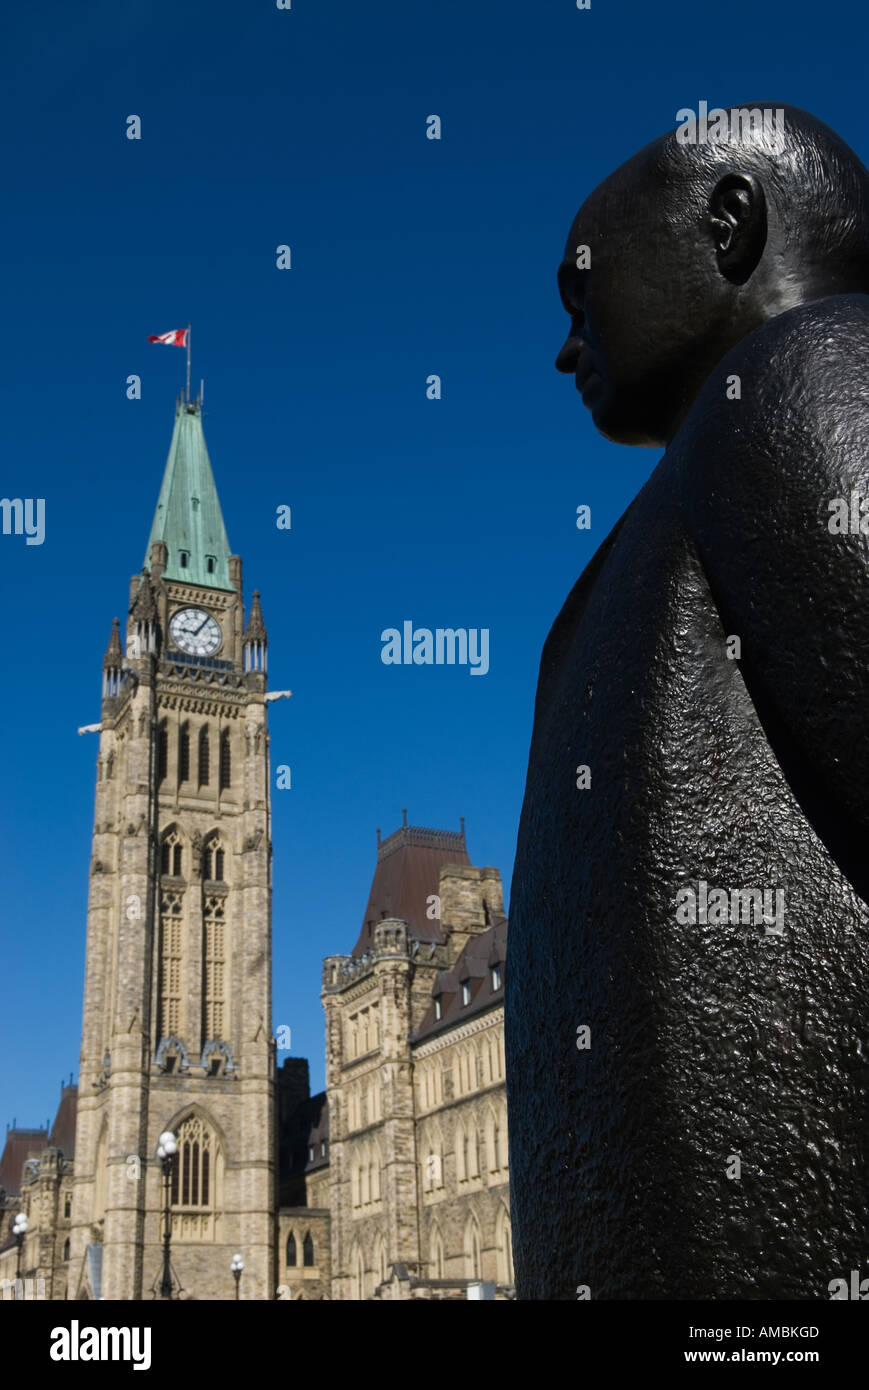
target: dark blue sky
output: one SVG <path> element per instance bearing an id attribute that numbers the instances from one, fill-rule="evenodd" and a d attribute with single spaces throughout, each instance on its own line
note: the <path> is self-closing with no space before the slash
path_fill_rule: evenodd
<path id="1" fill-rule="evenodd" d="M 438 4 L 296 0 L 288 13 L 266 0 L 21 4 L 2 17 L 3 220 L 2 495 L 46 498 L 46 543 L 0 535 L 6 679 L 2 683 L 2 1008 L 0 1118 L 36 1125 L 54 1113 L 61 1076 L 78 1069 L 88 873 L 97 741 L 75 729 L 99 718 L 100 666 L 114 614 L 123 618 L 130 574 L 141 567 L 184 371 L 184 353 L 146 344 L 146 335 L 193 323 L 193 381 L 205 377 L 205 430 L 232 547 L 244 557 L 246 598 L 258 586 L 270 634 L 270 683 L 295 695 L 271 708 L 272 765 L 290 764 L 294 788 L 273 794 L 275 1024 L 292 1028 L 293 1051 L 310 1057 L 314 1087 L 324 1083 L 320 961 L 355 944 L 375 861 L 375 829 L 394 830 L 406 805 L 411 823 L 455 829 L 464 814 L 473 862 L 498 865 L 509 887 L 541 643 L 573 581 L 658 459 L 599 440 L 572 386 L 551 365 L 566 328 L 554 275 L 575 207 L 612 168 L 675 122 L 677 109 L 759 99 L 812 109 L 869 158 L 864 22 L 853 5 L 742 1 L 726 6 L 599 0 L 580 12 L 572 0 L 438 0 Z M 477 679 L 461 668 L 383 666 L 379 633 L 410 618 L 418 626 L 488 627 L 491 671 Z M 127 374 L 142 375 L 143 400 L 125 399 Z M 578 504 L 591 504 L 592 532 L 575 530 Z M 292 246 L 292 271 L 275 269 L 275 247 Z M 292 532 L 274 527 L 279 504 L 293 507 Z M 428 114 L 441 115 L 443 140 L 424 138 Z M 426 400 L 428 374 L 443 377 L 443 400 Z M 127 115 L 142 117 L 142 141 L 125 139 Z"/>

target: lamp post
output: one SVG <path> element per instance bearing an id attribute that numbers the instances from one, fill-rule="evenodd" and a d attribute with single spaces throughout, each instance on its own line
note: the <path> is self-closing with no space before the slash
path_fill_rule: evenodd
<path id="1" fill-rule="evenodd" d="M 172 1299 L 172 1279 L 170 1261 L 171 1222 L 170 1199 L 170 1181 L 174 1157 L 177 1152 L 177 1144 L 174 1134 L 170 1131 L 164 1131 L 158 1138 L 157 1156 L 161 1160 L 164 1188 L 164 1207 L 163 1270 L 160 1293 L 162 1298 Z"/>
<path id="2" fill-rule="evenodd" d="M 240 1296 L 239 1292 L 241 1275 L 244 1267 L 243 1259 L 240 1254 L 234 1254 L 231 1265 L 231 1271 L 235 1280 L 235 1298 L 237 1302 Z"/>
<path id="3" fill-rule="evenodd" d="M 24 1212 L 19 1212 L 14 1219 L 12 1231 L 17 1243 L 17 1264 L 16 1279 L 20 1280 L 21 1276 L 21 1265 L 23 1245 L 28 1228 L 28 1219 Z"/>

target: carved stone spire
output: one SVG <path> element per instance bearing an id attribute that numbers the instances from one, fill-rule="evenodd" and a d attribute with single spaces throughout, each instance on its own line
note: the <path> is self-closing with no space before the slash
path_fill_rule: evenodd
<path id="1" fill-rule="evenodd" d="M 259 590 L 254 590 L 250 612 L 244 635 L 244 668 L 246 672 L 265 672 L 267 668 L 267 635 L 260 604 Z"/>
<path id="2" fill-rule="evenodd" d="M 157 606 L 152 583 L 149 577 L 145 574 L 132 605 L 131 616 L 137 621 L 147 622 L 156 620 L 157 614 Z"/>
<path id="3" fill-rule="evenodd" d="M 103 661 L 103 699 L 114 697 L 120 693 L 120 685 L 123 656 L 119 631 L 120 624 L 119 618 L 115 617 L 112 623 L 112 631 Z"/>
<path id="4" fill-rule="evenodd" d="M 120 670 L 123 658 L 119 632 L 120 620 L 116 616 L 112 621 L 112 629 L 109 641 L 103 661 L 103 670 L 112 669 Z"/>
<path id="5" fill-rule="evenodd" d="M 249 617 L 244 636 L 245 642 L 258 641 L 267 646 L 267 635 L 260 603 L 260 591 L 254 589 Z"/>

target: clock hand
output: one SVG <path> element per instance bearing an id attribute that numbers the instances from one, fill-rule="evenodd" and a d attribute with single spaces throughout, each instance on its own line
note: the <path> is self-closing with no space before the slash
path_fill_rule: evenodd
<path id="1" fill-rule="evenodd" d="M 209 621 L 209 615 L 206 615 L 202 623 L 193 631 L 192 635 L 196 636 Z"/>

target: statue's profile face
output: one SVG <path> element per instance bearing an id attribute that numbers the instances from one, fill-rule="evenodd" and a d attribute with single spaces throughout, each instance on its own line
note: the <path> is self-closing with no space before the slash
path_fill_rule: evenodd
<path id="1" fill-rule="evenodd" d="M 573 224 L 558 274 L 559 290 L 572 324 L 556 363 L 559 370 L 575 375 L 576 385 L 600 432 L 618 443 L 657 446 L 667 441 L 689 393 L 693 394 L 699 363 L 710 369 L 708 337 L 716 323 L 714 258 L 712 244 L 704 245 L 701 232 L 666 214 L 668 203 L 649 154 L 645 150 L 617 170 L 584 202 Z"/>

